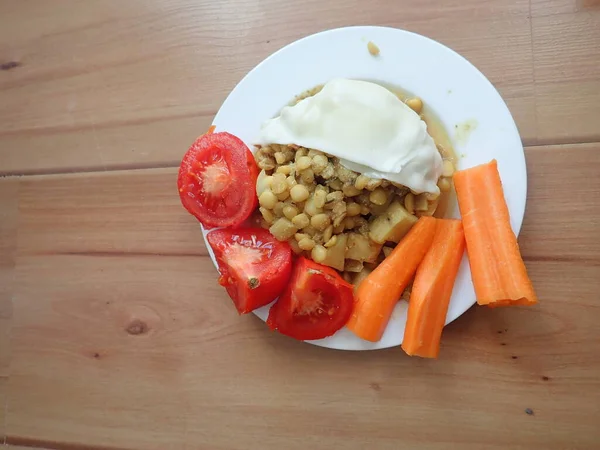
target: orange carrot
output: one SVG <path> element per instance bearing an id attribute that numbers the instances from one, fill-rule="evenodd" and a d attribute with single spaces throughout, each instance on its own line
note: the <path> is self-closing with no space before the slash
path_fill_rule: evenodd
<path id="1" fill-rule="evenodd" d="M 436 226 L 436 219 L 429 217 L 421 217 L 390 254 L 381 264 L 362 281 L 355 294 L 355 304 L 353 314 L 347 324 L 348 328 L 361 338 L 374 342 L 380 340 L 391 316 L 392 312 L 402 293 L 412 278 L 418 266 L 432 242 Z"/>
<path id="2" fill-rule="evenodd" d="M 538 302 L 519 250 L 516 237 L 511 228 L 509 215 L 497 166 L 496 159 L 491 162 L 458 172 L 453 177 L 463 222 L 470 267 L 478 304 L 487 306 L 530 305 Z"/>
<path id="3" fill-rule="evenodd" d="M 460 220 L 450 219 L 438 219 L 433 241 L 417 270 L 409 302 L 408 314 L 402 347 L 407 354 L 429 358 L 437 358 L 439 352 L 441 335 L 444 326 L 449 303 L 455 280 L 464 251 L 465 243 L 463 228 Z"/>

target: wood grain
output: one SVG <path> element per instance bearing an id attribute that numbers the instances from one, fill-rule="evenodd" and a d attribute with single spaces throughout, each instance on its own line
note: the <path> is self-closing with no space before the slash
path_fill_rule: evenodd
<path id="1" fill-rule="evenodd" d="M 596 314 L 600 276 L 600 262 L 596 236 L 600 235 L 600 209 L 593 205 L 582 214 L 583 200 L 600 194 L 600 178 L 591 176 L 600 161 L 600 144 L 527 149 L 530 178 L 529 205 L 520 241 L 527 266 L 541 300 L 539 307 L 492 310 L 475 307 L 445 330 L 440 361 L 425 361 L 406 357 L 399 349 L 361 353 L 331 351 L 299 343 L 267 331 L 263 323 L 254 316 L 239 317 L 215 279 L 216 273 L 201 241 L 197 224 L 182 210 L 174 193 L 175 168 L 19 178 L 19 227 L 15 288 L 12 371 L 8 384 L 7 442 L 56 448 L 227 449 L 270 448 L 379 449 L 418 448 L 443 449 L 457 444 L 464 449 L 544 448 L 592 448 L 600 438 L 597 426 L 600 398 L 595 342 L 600 338 Z"/>
<path id="2" fill-rule="evenodd" d="M 535 2 L 532 6 L 532 30 L 535 85 L 535 96 L 537 123 L 538 143 L 572 142 L 575 135 L 579 142 L 595 142 L 600 140 L 600 130 L 597 125 L 600 114 L 600 38 L 600 1 L 560 1 L 553 0 Z M 574 10 L 566 9 L 567 5 L 572 6 Z"/>
<path id="3" fill-rule="evenodd" d="M 310 1 L 299 3 L 274 0 L 219 2 L 205 0 L 167 1 L 147 1 L 143 0 L 90 2 L 63 0 L 57 8 L 42 0 L 23 3 L 13 0 L 0 4 L 0 63 L 15 62 L 16 66 L 0 72 L 0 149 L 0 173 L 34 173 L 177 165 L 183 150 L 208 126 L 223 100 L 238 81 L 253 67 L 272 52 L 305 35 L 339 26 L 370 24 L 400 27 L 427 35 L 451 47 L 467 57 L 489 77 L 507 101 L 527 142 L 535 142 L 536 134 L 531 37 L 528 0 L 443 2 L 415 0 L 403 2 L 402 7 L 391 5 L 389 0 L 376 0 L 368 4 L 357 0 Z"/>

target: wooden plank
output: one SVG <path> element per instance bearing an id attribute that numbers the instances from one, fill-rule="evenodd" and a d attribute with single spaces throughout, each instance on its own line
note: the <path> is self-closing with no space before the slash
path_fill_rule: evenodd
<path id="1" fill-rule="evenodd" d="M 18 213 L 18 191 L 19 187 L 18 180 L 14 178 L 0 178 L 0 377 L 8 376 L 9 357 L 10 353 L 8 344 L 10 328 L 10 321 L 12 317 L 12 303 L 15 256 L 17 237 Z"/>
<path id="2" fill-rule="evenodd" d="M 440 362 L 411 361 L 398 350 L 358 354 L 326 351 L 270 334 L 255 317 L 237 318 L 225 297 L 216 290 L 194 282 L 194 275 L 212 279 L 213 270 L 191 269 L 182 273 L 179 267 L 191 265 L 177 258 L 151 263 L 145 258 L 89 258 L 72 256 L 25 258 L 23 284 L 33 277 L 44 287 L 25 290 L 16 315 L 15 369 L 10 381 L 9 442 L 26 440 L 131 448 L 181 448 L 188 444 L 200 448 L 306 448 L 307 440 L 319 448 L 395 448 L 400 438 L 409 449 L 422 442 L 428 428 L 436 424 L 436 442 L 426 441 L 425 448 L 443 448 L 459 440 L 464 448 L 505 448 L 515 443 L 546 448 L 591 447 L 600 436 L 595 425 L 599 402 L 594 341 L 599 337 L 593 313 L 598 295 L 587 282 L 595 273 L 586 264 L 537 262 L 528 265 L 544 303 L 539 309 L 474 310 L 447 330 Z M 135 336 L 124 331 L 133 318 L 147 322 L 149 332 Z M 73 283 L 64 275 L 65 270 L 86 282 Z M 236 423 L 236 433 L 229 432 L 230 423 Z M 525 408 L 534 410 L 534 417 L 527 416 Z"/>
<path id="3" fill-rule="evenodd" d="M 595 10 L 600 9 L 600 3 L 596 0 L 531 0 L 531 13 L 533 17 L 539 17 L 567 13 L 577 13 L 575 12 L 587 13 Z"/>
<path id="4" fill-rule="evenodd" d="M 526 212 L 520 242 L 521 250 L 526 260 L 553 260 L 557 261 L 574 260 L 586 261 L 591 264 L 600 265 L 600 203 L 594 200 L 600 191 L 600 180 L 597 175 L 600 164 L 600 143 L 592 144 L 532 147 L 526 150 L 528 177 L 528 196 Z"/>
<path id="5" fill-rule="evenodd" d="M 539 142 L 553 144 L 561 142 L 594 142 L 600 140 L 600 131 L 597 125 L 600 114 L 600 27 L 600 4 L 596 1 L 548 0 L 532 1 L 532 32 L 535 82 L 535 99 Z"/>
<path id="6" fill-rule="evenodd" d="M 600 212 L 592 201 L 600 192 L 600 180 L 592 175 L 600 154 L 600 144 L 527 149 L 530 178 L 529 207 L 520 241 L 530 274 L 541 298 L 539 307 L 492 310 L 475 307 L 445 330 L 440 361 L 411 360 L 398 349 L 360 353 L 332 351 L 303 344 L 272 333 L 254 316 L 239 317 L 219 285 L 194 220 L 181 209 L 174 187 L 176 169 L 165 169 L 21 178 L 20 183 L 20 212 L 15 291 L 12 370 L 8 385 L 7 439 L 9 443 L 62 448 L 124 448 L 139 449 L 192 448 L 220 449 L 277 448 L 377 449 L 459 447 L 466 449 L 543 448 L 592 448 L 600 438 L 597 423 L 600 401 L 596 344 L 600 336 L 595 313 L 600 285 L 597 239 L 600 225 Z"/>
<path id="7" fill-rule="evenodd" d="M 405 28 L 434 38 L 463 54 L 484 72 L 503 94 L 515 116 L 524 140 L 532 143 L 536 137 L 529 9 L 528 0 L 508 2 L 502 0 L 450 2 L 411 0 L 399 7 L 389 0 L 376 0 L 368 5 L 358 0 L 309 1 L 302 3 L 272 0 L 228 2 L 201 0 L 150 2 L 139 0 L 98 2 L 94 3 L 65 0 L 56 8 L 41 0 L 24 3 L 17 0 L 0 4 L 0 63 L 16 63 L 0 73 L 0 147 L 7 150 L 0 153 L 0 173 L 58 172 L 109 168 L 160 167 L 178 164 L 183 151 L 197 135 L 206 129 L 223 100 L 243 75 L 272 52 L 301 37 L 324 29 L 355 24 L 377 24 Z"/>

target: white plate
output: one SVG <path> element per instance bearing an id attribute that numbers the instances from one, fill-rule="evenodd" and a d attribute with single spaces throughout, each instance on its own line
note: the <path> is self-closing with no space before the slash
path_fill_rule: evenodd
<path id="1" fill-rule="evenodd" d="M 331 30 L 306 37 L 287 46 L 267 58 L 246 75 L 230 94 L 216 115 L 214 122 L 217 131 L 227 131 L 239 137 L 252 149 L 263 121 L 272 117 L 296 95 L 336 77 L 372 80 L 400 87 L 422 98 L 437 114 L 454 142 L 460 169 L 497 159 L 511 218 L 511 225 L 516 234 L 520 230 L 526 202 L 526 169 L 522 144 L 515 124 L 507 107 L 498 93 L 486 77 L 464 58 L 441 44 L 422 36 L 398 29 L 379 27 L 351 27 Z M 383 337 L 379 342 L 373 343 L 362 340 L 344 328 L 329 338 L 307 342 L 328 348 L 350 350 L 371 350 L 400 345 L 403 338 L 408 303 L 399 301 Z M 454 320 L 475 303 L 475 295 L 466 256 L 462 262 L 454 288 L 446 319 L 446 324 Z M 371 56 L 367 50 L 367 41 L 372 41 L 382 50 L 378 57 Z M 458 135 L 465 123 L 475 127 L 467 137 Z M 269 305 L 254 311 L 261 319 L 266 320 Z M 454 217 L 460 217 L 455 203 L 448 213 Z"/>

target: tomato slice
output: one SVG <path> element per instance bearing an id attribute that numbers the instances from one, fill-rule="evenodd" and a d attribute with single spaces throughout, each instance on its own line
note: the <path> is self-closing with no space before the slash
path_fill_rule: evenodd
<path id="1" fill-rule="evenodd" d="M 213 250 L 218 264 L 220 274 L 219 283 L 224 286 L 240 314 L 247 313 L 269 303 L 279 296 L 287 284 L 291 273 L 292 261 L 292 252 L 288 243 L 278 241 L 266 230 L 259 228 L 241 228 L 236 230 L 230 229 L 221 229 L 208 232 L 207 239 Z"/>
<path id="2" fill-rule="evenodd" d="M 345 281 L 337 272 L 330 268 L 316 263 L 306 258 L 299 258 L 293 270 L 291 282 L 277 302 L 271 307 L 268 318 L 267 323 L 270 328 L 288 336 L 301 340 L 311 340 L 324 338 L 332 335 L 346 324 L 351 315 L 354 303 L 353 294 L 353 286 Z"/>
<path id="3" fill-rule="evenodd" d="M 206 227 L 236 227 L 246 220 L 257 206 L 256 181 L 259 171 L 253 156 L 247 146 L 237 137 L 225 132 L 211 133 L 212 129 L 207 133 L 200 137 L 194 142 L 185 155 L 180 166 L 178 184 L 181 201 L 184 207 Z"/>

